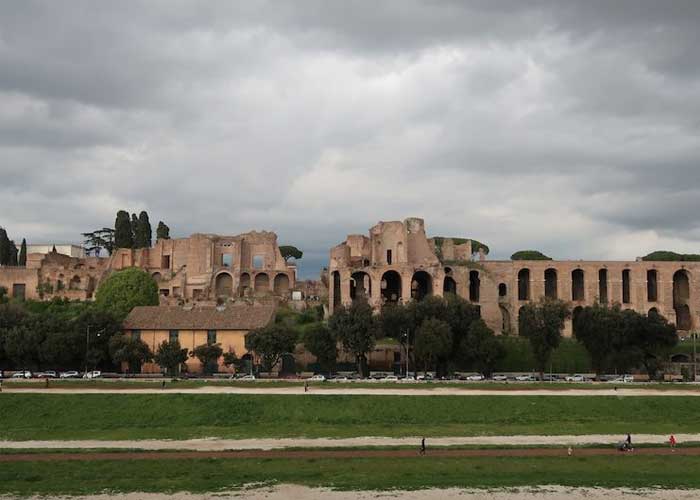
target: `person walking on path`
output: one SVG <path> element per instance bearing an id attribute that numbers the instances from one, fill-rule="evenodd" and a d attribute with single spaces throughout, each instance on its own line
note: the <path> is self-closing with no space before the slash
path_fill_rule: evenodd
<path id="1" fill-rule="evenodd" d="M 669 439 L 669 444 L 672 452 L 675 452 L 675 450 L 677 442 L 675 437 L 676 436 L 672 434 Z"/>
<path id="2" fill-rule="evenodd" d="M 308 391 L 308 382 L 306 379 L 304 382 L 304 392 L 307 393 Z"/>
<path id="3" fill-rule="evenodd" d="M 572 446 L 569 446 L 567 450 L 567 454 L 568 456 L 572 456 L 573 454 L 573 450 Z"/>
<path id="4" fill-rule="evenodd" d="M 164 389 L 165 389 L 166 385 L 166 381 L 164 380 L 162 380 L 162 383 L 161 388 Z"/>
<path id="5" fill-rule="evenodd" d="M 633 451 L 632 443 L 632 439 L 630 434 L 629 433 L 627 434 L 626 443 L 628 451 Z"/>
<path id="6" fill-rule="evenodd" d="M 425 437 L 423 437 L 421 441 L 421 445 L 419 450 L 419 454 L 421 455 L 425 455 L 426 451 L 425 441 Z"/>

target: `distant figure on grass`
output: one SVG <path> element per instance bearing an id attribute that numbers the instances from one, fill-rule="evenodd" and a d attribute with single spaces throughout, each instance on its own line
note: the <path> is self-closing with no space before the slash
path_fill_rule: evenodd
<path id="1" fill-rule="evenodd" d="M 568 456 L 572 456 L 573 452 L 573 450 L 572 446 L 569 446 L 567 450 L 567 454 Z"/>
<path id="2" fill-rule="evenodd" d="M 166 385 L 166 381 L 164 380 L 162 380 L 162 389 L 165 389 Z"/>
<path id="3" fill-rule="evenodd" d="M 631 451 L 633 450 L 632 443 L 632 439 L 630 434 L 627 434 L 626 442 L 628 450 Z"/>
<path id="4" fill-rule="evenodd" d="M 425 438 L 424 436 L 421 441 L 419 452 L 420 455 L 425 455 L 426 451 Z"/>
<path id="5" fill-rule="evenodd" d="M 669 439 L 669 444 L 672 452 L 674 452 L 676 447 L 677 442 L 675 436 L 676 435 L 671 435 Z"/>
<path id="6" fill-rule="evenodd" d="M 304 382 L 304 392 L 307 393 L 308 391 L 308 382 L 306 379 Z"/>

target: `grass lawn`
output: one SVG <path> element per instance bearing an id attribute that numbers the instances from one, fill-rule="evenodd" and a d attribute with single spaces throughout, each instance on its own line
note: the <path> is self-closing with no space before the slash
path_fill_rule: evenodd
<path id="1" fill-rule="evenodd" d="M 700 397 L 537 396 L 396 396 L 181 394 L 40 394 L 2 393 L 0 398 L 0 439 L 20 440 L 41 439 L 119 439 L 220 437 L 228 438 L 285 437 L 424 436 L 530 434 L 555 434 L 700 433 Z"/>
<path id="2" fill-rule="evenodd" d="M 40 495 L 59 494 L 87 494 L 101 492 L 174 492 L 179 491 L 208 492 L 235 489 L 251 483 L 294 483 L 313 487 L 324 486 L 347 490 L 384 489 L 412 489 L 457 487 L 486 488 L 548 485 L 559 485 L 575 487 L 686 488 L 700 488 L 700 457 L 682 456 L 666 456 L 662 457 L 622 455 L 601 457 L 455 458 L 444 459 L 425 457 L 394 459 L 322 459 L 293 460 L 283 459 L 247 460 L 213 459 L 68 462 L 36 462 L 4 463 L 0 470 L 0 494 Z"/>

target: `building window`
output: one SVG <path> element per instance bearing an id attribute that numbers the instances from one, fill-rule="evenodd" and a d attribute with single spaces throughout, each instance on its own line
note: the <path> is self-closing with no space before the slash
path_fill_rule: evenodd
<path id="1" fill-rule="evenodd" d="M 217 334 L 216 330 L 208 330 L 207 333 L 207 344 L 210 345 L 216 344 L 216 340 Z"/>
<path id="2" fill-rule="evenodd" d="M 232 254 L 222 254 L 221 258 L 222 256 L 221 262 L 222 266 L 230 268 L 231 266 L 232 268 Z"/>
<path id="3" fill-rule="evenodd" d="M 630 290 L 630 270 L 626 269 L 622 271 L 622 303 L 631 303 Z"/>
<path id="4" fill-rule="evenodd" d="M 392 263 L 392 250 L 387 250 L 386 259 L 388 265 L 391 265 Z"/>
<path id="5" fill-rule="evenodd" d="M 179 331 L 177 330 L 170 330 L 169 333 L 169 341 L 171 342 L 175 342 L 179 341 Z"/>
<path id="6" fill-rule="evenodd" d="M 136 340 L 140 340 L 141 338 L 141 330 L 132 330 L 132 339 Z"/>

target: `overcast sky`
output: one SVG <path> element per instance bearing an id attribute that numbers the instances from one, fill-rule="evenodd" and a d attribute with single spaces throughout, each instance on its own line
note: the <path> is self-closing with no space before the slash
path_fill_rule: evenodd
<path id="1" fill-rule="evenodd" d="M 14 239 L 32 242 L 80 242 L 80 233 L 113 223 L 116 210 L 148 211 L 154 227 L 162 218 L 175 237 L 200 232 L 235 234 L 254 229 L 276 230 L 281 242 L 304 249 L 302 275 L 313 278 L 327 261 L 328 249 L 352 233 L 364 233 L 377 221 L 424 217 L 429 235 L 475 237 L 491 246 L 491 258 L 505 258 L 518 249 L 539 249 L 555 258 L 630 259 L 656 249 L 700 252 L 700 1 L 410 1 L 329 1 L 267 2 L 93 1 L 21 1 L 0 3 L 0 223 Z"/>

